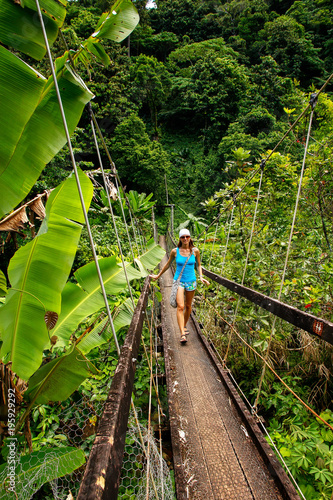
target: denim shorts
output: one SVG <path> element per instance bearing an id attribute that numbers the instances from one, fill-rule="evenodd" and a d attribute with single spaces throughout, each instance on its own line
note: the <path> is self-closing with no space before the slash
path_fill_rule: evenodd
<path id="1" fill-rule="evenodd" d="M 196 290 L 197 285 L 197 281 L 186 282 L 182 282 L 182 280 L 179 285 L 179 286 L 183 288 L 187 291 L 192 291 Z"/>

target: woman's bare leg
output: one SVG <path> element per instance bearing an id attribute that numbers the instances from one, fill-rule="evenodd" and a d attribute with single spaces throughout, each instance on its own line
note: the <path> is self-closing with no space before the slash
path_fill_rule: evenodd
<path id="1" fill-rule="evenodd" d="M 184 290 L 185 289 L 180 286 L 178 288 L 176 300 L 177 300 L 177 320 L 180 331 L 181 336 L 185 335 L 184 334 Z"/>
<path id="2" fill-rule="evenodd" d="M 192 310 L 192 304 L 193 298 L 195 294 L 195 290 L 191 291 L 185 291 L 185 304 L 184 323 L 184 327 L 185 327 L 187 323 L 190 316 L 190 314 Z"/>

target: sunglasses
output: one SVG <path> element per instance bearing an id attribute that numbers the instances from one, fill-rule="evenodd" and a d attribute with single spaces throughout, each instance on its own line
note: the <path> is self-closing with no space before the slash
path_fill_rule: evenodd
<path id="1" fill-rule="evenodd" d="M 190 238 L 191 237 L 187 235 L 185 236 L 181 236 L 180 239 Z"/>

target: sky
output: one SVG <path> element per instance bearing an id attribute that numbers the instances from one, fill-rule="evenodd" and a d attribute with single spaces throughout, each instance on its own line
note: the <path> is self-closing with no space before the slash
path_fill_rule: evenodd
<path id="1" fill-rule="evenodd" d="M 157 7 L 155 1 L 153 0 L 148 0 L 146 6 L 147 9 L 154 8 L 156 8 Z"/>

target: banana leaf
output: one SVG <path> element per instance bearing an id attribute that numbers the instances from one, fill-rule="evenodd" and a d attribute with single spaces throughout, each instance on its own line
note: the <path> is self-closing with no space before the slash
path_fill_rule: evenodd
<path id="1" fill-rule="evenodd" d="M 110 65 L 110 59 L 100 42 L 101 39 L 109 39 L 119 43 L 122 41 L 134 30 L 138 23 L 139 17 L 137 10 L 130 0 L 118 0 L 111 8 L 109 12 L 102 14 L 97 26 L 96 31 L 82 44 L 81 48 L 73 57 L 74 62 L 82 62 L 87 68 L 94 57 L 100 62 L 106 66 Z"/>
<path id="2" fill-rule="evenodd" d="M 7 293 L 7 283 L 6 278 L 2 271 L 0 271 L 0 296 L 4 297 Z"/>
<path id="3" fill-rule="evenodd" d="M 76 344 L 77 346 L 83 354 L 89 353 L 92 349 L 101 345 L 109 341 L 113 334 L 109 324 L 108 318 L 106 317 L 100 322 L 94 328 L 83 337 L 81 341 Z M 133 314 L 133 308 L 131 299 L 127 299 L 119 308 L 117 311 L 113 321 L 116 334 L 122 327 L 130 325 Z"/>
<path id="4" fill-rule="evenodd" d="M 158 262 L 164 257 L 165 251 L 160 246 L 155 244 L 154 240 L 153 238 L 148 241 L 147 246 L 147 251 L 134 261 L 137 264 L 141 271 L 142 277 L 146 277 L 149 273 L 151 271 L 155 268 Z"/>
<path id="5" fill-rule="evenodd" d="M 74 447 L 52 448 L 45 448 L 20 457 L 20 459 L 17 463 L 15 474 L 15 493 L 9 490 L 8 463 L 5 463 L 0 466 L 0 483 L 2 487 L 0 490 L 0 500 L 10 500 L 20 498 L 32 498 L 35 493 L 45 484 L 53 480 L 71 473 L 80 467 L 85 463 L 85 455 L 83 451 Z M 11 443 L 8 441 L 7 445 Z"/>
<path id="6" fill-rule="evenodd" d="M 40 7 L 42 11 L 42 13 L 55 21 L 60 28 L 62 26 L 66 15 L 66 8 L 68 1 L 66 0 L 39 0 Z M 24 4 L 24 8 L 28 7 L 28 8 L 33 10 L 37 12 L 36 0 L 24 0 L 24 2 L 21 0 L 21 5 Z"/>
<path id="7" fill-rule="evenodd" d="M 98 374 L 98 370 L 94 366 L 80 351 L 77 347 L 73 346 L 67 353 L 54 359 L 48 363 L 40 367 L 29 380 L 29 387 L 24 396 L 31 402 L 32 400 L 36 404 L 46 404 L 50 401 L 63 401 L 67 399 L 90 374 Z"/>
<path id="8" fill-rule="evenodd" d="M 1 0 L 0 7 L 0 41 L 4 44 L 32 57 L 38 60 L 42 59 L 46 52 L 46 47 L 40 22 L 37 13 L 37 6 L 35 0 L 24 0 L 24 2 L 15 2 L 11 0 Z M 58 36 L 58 28 L 62 26 L 66 15 L 65 2 L 58 2 L 55 0 L 40 0 L 40 6 L 42 11 L 42 15 L 48 38 L 49 44 L 52 45 Z"/>
<path id="9" fill-rule="evenodd" d="M 12 210 L 29 192 L 45 166 L 66 143 L 66 138 L 57 98 L 52 77 L 47 80 L 17 57 L 6 49 L 0 46 L 0 93 L 1 109 L 0 132 L 1 139 L 0 146 L 0 217 Z M 70 134 L 72 134 L 81 116 L 84 106 L 93 96 L 81 79 L 74 75 L 69 67 L 65 66 L 59 76 L 59 84 Z"/>
<path id="10" fill-rule="evenodd" d="M 36 238 L 17 251 L 10 263 L 8 270 L 9 279 L 12 287 L 9 289 L 5 304 L 0 309 L 0 337 L 3 342 L 0 353 L 2 358 L 5 362 L 12 361 L 12 368 L 20 378 L 26 380 L 37 370 L 41 363 L 43 351 L 49 343 L 49 336 L 44 318 L 47 311 L 59 314 L 61 307 L 61 294 L 69 274 L 76 251 L 82 227 L 78 222 L 83 222 L 83 216 L 80 212 L 80 201 L 74 176 L 73 175 L 52 192 L 46 207 L 46 216 Z M 93 192 L 93 186 L 87 176 L 80 171 L 81 186 L 88 206 Z"/>
<path id="11" fill-rule="evenodd" d="M 90 38 L 101 39 L 109 39 L 119 43 L 125 39 L 136 27 L 140 19 L 137 11 L 131 0 L 117 0 L 110 9 L 109 13 L 103 14 L 98 24 L 96 31 L 92 34 Z"/>
<path id="12" fill-rule="evenodd" d="M 99 41 L 90 37 L 84 44 L 84 49 L 78 57 L 84 64 L 90 63 L 91 57 L 87 54 L 92 54 L 96 59 L 106 66 L 108 66 L 111 62 L 110 58 Z"/>
<path id="13" fill-rule="evenodd" d="M 79 284 L 67 283 L 62 294 L 62 306 L 60 315 L 57 324 L 52 333 L 54 335 L 67 343 L 71 335 L 77 328 L 79 324 L 87 317 L 100 309 L 104 306 L 104 300 L 101 291 L 95 264 L 96 263 L 92 262 L 76 271 L 74 275 Z M 116 263 L 116 257 L 112 256 L 104 259 L 100 259 L 99 263 L 104 283 L 107 293 L 114 295 L 124 290 L 127 285 L 126 278 L 123 269 Z M 126 266 L 127 273 L 130 280 L 141 278 L 141 273 L 137 270 L 128 262 Z"/>
<path id="14" fill-rule="evenodd" d="M 94 263 L 90 263 L 75 272 L 75 276 L 79 284 L 67 283 L 62 294 L 62 304 L 61 313 L 56 326 L 52 333 L 61 341 L 68 343 L 70 336 L 77 328 L 79 324 L 87 317 L 100 309 L 104 306 L 104 301 L 101 293 L 98 277 Z M 116 259 L 114 256 L 99 260 L 104 284 L 108 294 L 114 295 L 122 291 L 127 287 L 127 283 L 124 271 L 120 265 L 116 263 Z M 158 245 L 153 244 L 151 239 L 147 252 L 137 259 L 140 270 L 135 269 L 129 262 L 125 264 L 129 280 L 138 279 L 147 275 L 146 265 L 147 263 L 152 270 L 164 255 L 165 251 Z"/>

